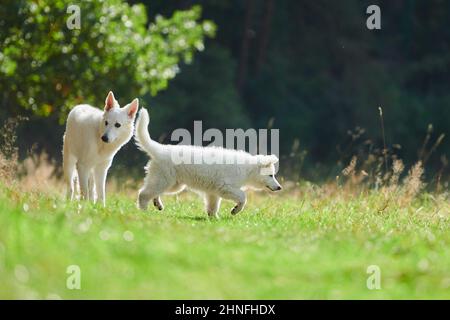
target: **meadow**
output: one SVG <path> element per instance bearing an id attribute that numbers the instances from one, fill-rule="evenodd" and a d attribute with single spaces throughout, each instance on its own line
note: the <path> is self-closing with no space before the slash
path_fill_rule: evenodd
<path id="1" fill-rule="evenodd" d="M 250 193 L 247 208 L 235 217 L 230 214 L 232 203 L 223 202 L 219 219 L 210 219 L 205 215 L 202 200 L 192 193 L 164 197 L 166 208 L 162 213 L 152 208 L 145 212 L 136 209 L 136 191 L 140 182 L 131 182 L 121 189 L 109 183 L 106 208 L 86 202 L 66 202 L 60 181 L 47 177 L 50 171 L 41 170 L 41 178 L 26 176 L 21 179 L 2 179 L 0 186 L 0 299 L 291 299 L 450 299 L 450 204 L 447 192 L 430 193 L 419 190 L 420 178 L 412 170 L 402 184 L 388 185 L 377 190 L 354 183 L 355 177 L 344 183 L 337 181 L 317 185 L 306 182 L 299 183 L 283 182 L 285 189 L 281 194 Z M 380 288 L 368 288 L 371 266 L 380 270 Z M 72 265 L 80 270 L 80 289 L 73 289 L 67 283 L 72 274 Z"/>

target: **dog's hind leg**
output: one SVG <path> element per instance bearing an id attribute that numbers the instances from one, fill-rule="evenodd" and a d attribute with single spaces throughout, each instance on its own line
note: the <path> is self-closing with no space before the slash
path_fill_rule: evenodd
<path id="1" fill-rule="evenodd" d="M 75 187 L 74 182 L 76 166 L 76 158 L 73 156 L 65 152 L 63 155 L 63 166 L 64 176 L 67 187 L 67 199 L 71 201 L 73 200 Z"/>
<path id="2" fill-rule="evenodd" d="M 91 170 L 90 170 L 83 166 L 79 164 L 78 165 L 78 176 L 80 189 L 81 199 L 88 200 L 89 198 L 89 177 Z"/>
<path id="3" fill-rule="evenodd" d="M 237 188 L 228 188 L 226 189 L 221 191 L 220 195 L 224 198 L 227 199 L 231 200 L 236 202 L 236 203 L 235 207 L 230 212 L 234 215 L 240 212 L 244 207 L 246 203 L 246 193 L 241 190 Z"/>
<path id="4" fill-rule="evenodd" d="M 216 217 L 218 216 L 217 213 L 220 207 L 221 199 L 221 198 L 215 195 L 211 194 L 206 194 L 204 199 L 205 201 L 205 206 L 209 217 Z"/>

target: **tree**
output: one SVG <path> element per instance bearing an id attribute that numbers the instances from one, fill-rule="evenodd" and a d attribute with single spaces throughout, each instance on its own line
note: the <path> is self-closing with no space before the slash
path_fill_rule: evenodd
<path id="1" fill-rule="evenodd" d="M 197 5 L 188 10 L 176 11 L 169 19 L 158 15 L 154 21 L 148 25 L 145 7 L 141 4 L 130 5 L 120 0 L 86 1 L 78 3 L 80 11 L 80 28 L 68 28 L 67 21 L 74 13 L 67 9 L 74 2 L 68 0 L 22 1 L 6 0 L 0 12 L 0 86 L 2 110 L 8 114 L 23 114 L 23 109 L 27 109 L 32 114 L 42 117 L 54 117 L 63 120 L 69 109 L 78 103 L 86 102 L 101 105 L 106 92 L 112 88 L 121 101 L 126 101 L 149 92 L 153 95 L 166 88 L 169 80 L 176 76 L 180 61 L 190 62 L 195 51 L 202 51 L 204 47 L 204 38 L 215 34 L 215 25 L 209 21 L 199 21 L 202 9 Z"/>

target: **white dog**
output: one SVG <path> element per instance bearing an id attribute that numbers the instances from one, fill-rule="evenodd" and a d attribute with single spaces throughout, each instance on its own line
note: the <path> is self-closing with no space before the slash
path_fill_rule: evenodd
<path id="1" fill-rule="evenodd" d="M 80 189 L 82 199 L 89 199 L 95 202 L 95 193 L 98 193 L 98 198 L 105 206 L 105 185 L 107 172 L 115 155 L 123 145 L 131 139 L 134 131 L 134 121 L 138 108 L 138 99 L 134 99 L 130 104 L 121 109 L 113 94 L 110 90 L 105 102 L 104 112 L 94 107 L 85 104 L 75 106 L 68 115 L 63 147 L 63 163 L 64 175 L 69 189 L 68 196 L 72 201 L 74 194 L 74 186 L 75 170 L 77 170 Z"/>
<path id="2" fill-rule="evenodd" d="M 151 158 L 146 168 L 147 172 L 144 182 L 144 186 L 139 190 L 138 205 L 140 209 L 145 210 L 150 199 L 159 210 L 164 209 L 159 195 L 166 193 L 176 193 L 182 190 L 187 186 L 204 195 L 206 210 L 209 216 L 217 216 L 218 209 L 222 198 L 234 201 L 236 205 L 230 213 L 236 214 L 242 210 L 246 202 L 246 195 L 242 189 L 244 187 L 251 187 L 259 189 L 266 187 L 273 191 L 281 190 L 281 186 L 274 176 L 275 170 L 274 165 L 279 161 L 275 155 L 258 155 L 254 156 L 246 152 L 214 147 L 204 147 L 180 145 L 164 145 L 152 140 L 148 132 L 149 117 L 146 109 L 142 108 L 137 121 L 135 139 L 139 148 L 148 154 Z M 200 163 L 190 163 L 180 161 L 180 155 L 185 159 L 199 158 L 204 161 Z"/>

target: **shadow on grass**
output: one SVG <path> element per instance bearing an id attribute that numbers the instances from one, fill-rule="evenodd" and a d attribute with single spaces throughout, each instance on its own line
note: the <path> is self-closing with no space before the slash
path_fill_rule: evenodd
<path id="1" fill-rule="evenodd" d="M 232 220 L 232 217 L 226 216 L 221 216 L 218 218 L 211 218 L 207 216 L 176 216 L 177 219 L 193 221 L 198 221 L 213 222 L 211 223 L 217 222 L 221 222 L 225 221 Z"/>
<path id="2" fill-rule="evenodd" d="M 195 221 L 205 221 L 212 220 L 207 217 L 203 216 L 175 216 L 176 219 L 186 220 Z"/>

